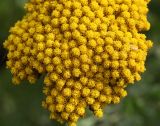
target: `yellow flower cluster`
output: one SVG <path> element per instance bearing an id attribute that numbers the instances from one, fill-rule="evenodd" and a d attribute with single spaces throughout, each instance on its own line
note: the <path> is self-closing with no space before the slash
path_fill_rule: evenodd
<path id="1" fill-rule="evenodd" d="M 148 10 L 147 5 L 150 0 L 31 0 L 26 5 L 27 15 L 22 20 L 17 22 L 10 30 L 10 34 L 7 41 L 6 39 L 4 46 L 8 51 L 8 57 L 7 66 L 13 75 L 13 83 L 18 84 L 25 79 L 29 80 L 30 83 L 34 83 L 40 74 L 46 73 L 44 80 L 45 87 L 43 91 L 47 98 L 41 104 L 50 111 L 50 118 L 58 120 L 60 122 L 68 122 L 68 126 L 75 126 L 79 118 L 84 116 L 86 107 L 88 107 L 98 117 L 103 117 L 103 107 L 107 104 L 113 103 L 116 104 L 120 102 L 120 99 L 127 95 L 125 88 L 129 83 L 133 83 L 140 80 L 141 78 L 140 74 L 145 71 L 145 62 L 148 49 L 152 46 L 152 42 L 150 40 L 146 40 L 146 36 L 140 32 L 149 30 L 150 26 L 149 22 L 147 20 L 147 14 Z"/>

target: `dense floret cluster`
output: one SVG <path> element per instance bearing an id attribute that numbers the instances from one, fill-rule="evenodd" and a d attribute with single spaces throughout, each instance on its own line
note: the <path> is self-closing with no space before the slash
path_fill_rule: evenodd
<path id="1" fill-rule="evenodd" d="M 108 104 L 112 103 L 116 104 L 120 102 L 120 99 L 127 95 L 125 88 L 128 84 L 141 80 L 140 74 L 145 71 L 145 62 L 148 49 L 152 46 L 152 42 L 150 40 L 146 40 L 146 36 L 139 32 L 149 30 L 150 26 L 149 22 L 147 20 L 147 14 L 148 10 L 147 5 L 150 0 L 31 0 L 25 6 L 27 13 L 22 20 L 17 22 L 10 30 L 10 34 L 7 40 L 5 41 L 4 46 L 8 51 L 8 57 L 7 66 L 13 75 L 13 83 L 18 84 L 25 79 L 34 84 L 39 75 L 45 73 L 44 83 L 45 85 L 43 91 L 47 98 L 42 103 L 43 106 L 49 110 L 51 119 L 55 119 L 61 122 L 68 122 L 69 126 L 75 126 L 79 118 L 84 116 L 87 105 L 96 117 L 103 117 L 103 107 Z"/>

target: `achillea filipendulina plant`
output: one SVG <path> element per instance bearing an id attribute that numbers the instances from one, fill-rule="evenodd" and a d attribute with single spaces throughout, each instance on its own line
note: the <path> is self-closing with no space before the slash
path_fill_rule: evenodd
<path id="1" fill-rule="evenodd" d="M 115 104 L 119 103 L 121 98 L 125 97 L 127 93 L 125 89 L 128 85 L 140 80 L 141 78 L 140 74 L 145 71 L 145 62 L 148 49 L 152 46 L 152 42 L 146 39 L 146 36 L 140 32 L 149 30 L 150 26 L 149 22 L 147 20 L 147 14 L 148 10 L 147 5 L 150 0 L 31 0 L 25 6 L 27 13 L 22 20 L 17 22 L 10 30 L 10 34 L 7 40 L 5 41 L 4 46 L 8 51 L 8 57 L 7 66 L 13 75 L 13 83 L 18 84 L 25 79 L 34 84 L 39 75 L 45 73 L 43 93 L 46 95 L 46 99 L 42 103 L 43 106 L 50 111 L 50 118 L 62 122 L 68 122 L 68 126 L 76 126 L 76 123 L 80 117 L 84 117 L 86 106 L 98 117 L 103 117 L 103 107 L 108 104 L 114 103 Z"/>

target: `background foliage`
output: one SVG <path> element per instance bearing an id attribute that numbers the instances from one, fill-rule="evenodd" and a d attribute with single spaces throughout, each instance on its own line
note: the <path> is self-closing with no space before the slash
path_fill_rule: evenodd
<path id="1" fill-rule="evenodd" d="M 146 66 L 147 70 L 143 75 L 142 81 L 138 82 L 133 87 L 132 85 L 128 88 L 129 94 L 120 104 L 107 106 L 105 110 L 105 115 L 103 119 L 99 120 L 93 117 L 92 113 L 88 112 L 87 117 L 81 120 L 78 125 L 80 126 L 84 125 L 85 126 L 159 126 L 160 122 L 160 80 L 159 76 L 160 66 L 160 45 L 158 41 L 160 42 L 160 6 L 160 0 L 152 0 L 149 6 L 150 9 L 149 18 L 152 26 L 150 31 L 146 33 L 148 36 L 148 38 L 154 41 L 154 47 L 150 51 L 147 62 Z M 24 84 L 16 87 L 11 84 L 11 76 L 10 71 L 5 69 L 5 64 L 6 56 L 5 58 L 6 51 L 2 48 L 2 44 L 9 34 L 8 31 L 11 26 L 13 26 L 16 21 L 21 19 L 25 12 L 24 11 L 23 7 L 26 0 L 0 0 L 0 114 L 0 126 L 54 126 L 60 126 L 60 124 L 54 121 L 48 120 L 48 112 L 44 110 L 41 106 L 41 102 L 43 95 L 41 91 L 43 83 L 43 77 L 38 81 L 36 85 L 32 85 L 26 84 L 29 82 L 23 82 Z"/>

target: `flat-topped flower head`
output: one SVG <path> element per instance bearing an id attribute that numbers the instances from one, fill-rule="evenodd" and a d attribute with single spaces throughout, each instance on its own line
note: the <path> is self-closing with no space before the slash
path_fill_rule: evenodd
<path id="1" fill-rule="evenodd" d="M 5 41 L 4 46 L 8 51 L 8 56 L 7 66 L 13 75 L 13 84 L 19 84 L 23 80 L 27 80 L 31 83 L 35 83 L 40 74 L 45 74 L 44 83 L 44 88 L 43 92 L 46 96 L 46 98 L 42 103 L 43 106 L 50 111 L 50 118 L 62 122 L 68 122 L 68 126 L 75 126 L 79 118 L 85 116 L 85 111 L 87 107 L 98 117 L 103 117 L 103 107 L 108 104 L 115 104 L 119 103 L 121 99 L 127 95 L 127 91 L 125 89 L 129 84 L 140 80 L 141 78 L 140 74 L 145 71 L 145 62 L 148 49 L 152 46 L 152 42 L 146 39 L 146 36 L 142 32 L 150 29 L 150 25 L 147 19 L 148 8 L 146 7 L 150 0 L 31 0 L 25 6 L 27 13 L 22 20 L 17 22 L 10 30 L 10 34 L 7 40 Z"/>

